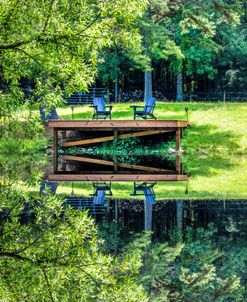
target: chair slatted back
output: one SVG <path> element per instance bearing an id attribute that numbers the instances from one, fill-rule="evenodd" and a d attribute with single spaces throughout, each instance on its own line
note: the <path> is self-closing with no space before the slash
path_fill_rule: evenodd
<path id="1" fill-rule="evenodd" d="M 148 107 L 151 106 L 155 106 L 156 98 L 147 98 L 144 109 L 145 112 L 149 113 L 153 113 L 154 107 Z"/>
<path id="2" fill-rule="evenodd" d="M 106 110 L 105 105 L 104 99 L 100 97 L 95 97 L 93 100 L 93 105 L 96 106 L 97 106 L 97 111 L 104 111 Z"/>

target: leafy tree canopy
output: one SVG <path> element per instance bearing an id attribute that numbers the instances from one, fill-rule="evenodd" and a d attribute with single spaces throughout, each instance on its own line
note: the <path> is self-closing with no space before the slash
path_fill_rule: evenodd
<path id="1" fill-rule="evenodd" d="M 19 83 L 22 78 L 31 79 L 35 88 L 35 102 L 38 98 L 40 103 L 53 105 L 61 101 L 61 94 L 69 94 L 86 89 L 94 81 L 99 52 L 104 47 L 120 43 L 132 48 L 138 48 L 140 44 L 140 36 L 135 25 L 136 19 L 141 17 L 146 4 L 145 0 L 128 1 L 124 0 L 112 0 L 96 1 L 81 0 L 75 1 L 63 0 L 25 1 L 5 0 L 0 2 L 0 26 L 1 30 L 0 41 L 0 56 L 1 60 L 0 69 L 0 83 L 4 92 L 1 96 L 1 102 L 7 106 L 13 105 L 19 102 L 23 102 L 24 95 L 19 89 Z"/>
<path id="2" fill-rule="evenodd" d="M 224 22 L 230 23 L 234 25 L 239 23 L 239 17 L 241 1 L 234 1 L 234 4 L 231 4 L 226 1 L 201 1 L 177 1 L 149 0 L 149 6 L 140 25 L 147 51 L 151 58 L 156 60 L 162 58 L 166 59 L 170 56 L 174 56 L 179 60 L 185 59 L 186 54 L 181 47 L 180 43 L 184 36 L 188 35 L 192 31 L 204 36 L 206 38 L 214 36 L 218 25 Z"/>

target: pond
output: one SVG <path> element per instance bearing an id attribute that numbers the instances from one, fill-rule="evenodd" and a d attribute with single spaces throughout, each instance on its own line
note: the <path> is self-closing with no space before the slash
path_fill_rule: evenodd
<path id="1" fill-rule="evenodd" d="M 51 278 L 60 282 L 64 278 L 56 275 L 55 270 L 61 266 L 64 274 L 69 274 L 64 269 L 72 270 L 76 268 L 81 255 L 90 262 L 101 261 L 110 265 L 111 269 L 107 273 L 116 284 L 126 282 L 125 292 L 136 286 L 141 286 L 142 295 L 162 297 L 164 288 L 172 298 L 173 291 L 182 297 L 192 293 L 198 293 L 202 301 L 245 301 L 247 292 L 247 200 L 246 177 L 246 157 L 241 157 L 189 158 L 178 156 L 165 157 L 158 153 L 141 155 L 133 153 L 107 154 L 98 152 L 94 149 L 84 153 L 75 149 L 71 152 L 64 150 L 60 151 L 55 164 L 53 158 L 44 154 L 28 155 L 9 154 L 0 156 L 1 168 L 1 206 L 0 210 L 1 232 L 1 244 L 0 253 L 16 258 L 8 262 L 4 257 L 4 276 L 9 275 L 9 283 L 16 282 L 14 274 L 17 259 L 31 258 L 27 272 L 19 259 L 18 269 L 21 276 L 16 289 L 20 290 L 24 276 L 34 290 L 39 283 L 33 284 L 31 274 L 35 273 L 36 258 L 41 264 L 44 258 L 46 264 L 42 264 Z M 92 274 L 100 282 L 100 264 L 93 272 L 88 263 L 86 274 Z M 124 281 L 120 281 L 113 272 L 118 269 L 121 261 L 125 261 L 121 273 Z M 130 281 L 129 272 L 123 273 L 128 265 L 129 262 L 135 269 Z M 59 254 L 70 255 L 61 265 L 55 259 L 59 259 Z M 52 290 L 57 293 L 58 285 L 54 284 Z M 93 246 L 89 254 L 88 244 Z M 219 295 L 219 299 L 213 300 L 215 295 Z M 114 260 L 110 264 L 108 256 Z M 203 275 L 206 282 L 200 281 Z M 146 301 L 143 297 L 138 301 Z M 90 281 L 82 279 L 86 283 Z"/>

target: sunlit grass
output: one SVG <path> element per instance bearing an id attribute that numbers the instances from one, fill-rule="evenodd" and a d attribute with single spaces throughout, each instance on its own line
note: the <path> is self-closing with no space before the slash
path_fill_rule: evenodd
<path id="1" fill-rule="evenodd" d="M 185 136 L 182 142 L 182 147 L 189 153 L 200 152 L 198 153 L 218 152 L 226 154 L 247 154 L 247 104 L 239 103 L 164 103 L 158 102 L 155 110 L 155 114 L 158 119 L 180 119 L 185 120 L 186 116 L 184 108 L 189 107 L 189 120 L 193 125 L 185 131 Z M 127 103 L 122 103 L 120 104 L 113 104 L 112 119 L 133 120 L 133 110 L 129 107 L 133 104 Z M 74 107 L 74 119 L 92 119 L 92 109 L 87 105 L 82 105 Z M 64 107 L 57 110 L 62 119 L 72 119 L 72 112 L 70 107 Z"/>
<path id="2" fill-rule="evenodd" d="M 185 171 L 190 177 L 188 194 L 185 194 L 186 188 L 186 182 L 179 182 L 157 183 L 154 188 L 157 199 L 193 199 L 216 198 L 224 199 L 239 198 L 247 198 L 247 104 L 237 103 L 158 103 L 155 110 L 158 119 L 186 119 L 184 107 L 189 107 L 189 121 L 193 124 L 185 132 L 182 142 L 182 147 L 185 151 L 182 157 Z M 1 154 L 0 163 L 11 179 L 17 179 L 19 184 L 28 178 L 31 186 L 35 183 L 35 189 L 37 189 L 36 182 L 45 169 L 40 156 L 47 147 L 47 139 L 39 137 L 31 139 L 24 138 L 20 140 L 11 137 L 10 141 L 6 138 L 0 140 L 0 148 Z M 125 183 L 112 183 L 113 197 L 123 199 L 130 198 L 133 191 L 133 183 L 129 182 Z M 120 104 L 113 104 L 113 119 L 133 119 L 133 114 L 129 102 Z M 77 195 L 86 196 L 93 193 L 92 183 L 74 183 L 73 193 Z M 92 108 L 88 106 L 76 106 L 74 110 L 74 119 L 92 119 Z M 71 183 L 64 183 L 59 185 L 57 192 L 63 194 L 71 194 Z M 72 119 L 70 106 L 58 109 L 59 115 L 63 118 Z M 24 159 L 23 154 L 29 154 L 30 158 Z M 13 162 L 20 163 L 13 166 Z M 165 149 L 160 148 L 163 153 Z M 16 154 L 15 159 L 11 158 Z"/>
<path id="3" fill-rule="evenodd" d="M 159 183 L 155 185 L 155 191 L 157 199 L 166 199 L 189 198 L 193 199 L 202 198 L 247 198 L 247 187 L 246 189 L 247 178 L 247 104 L 239 103 L 158 103 L 155 109 L 155 114 L 158 119 L 186 119 L 184 107 L 189 107 L 189 121 L 193 124 L 185 132 L 182 142 L 182 147 L 185 151 L 182 160 L 186 173 L 191 176 L 189 183 L 189 193 L 185 195 L 186 183 Z M 122 119 L 124 120 L 133 119 L 133 113 L 129 103 L 123 103 L 121 104 L 113 104 L 113 112 L 112 119 Z M 128 198 L 133 190 L 133 183 L 115 183 L 113 186 L 113 194 L 115 198 Z M 91 119 L 93 109 L 88 106 L 76 106 L 74 110 L 74 119 Z M 59 114 L 62 118 L 68 119 L 72 119 L 70 106 L 58 110 Z M 79 195 L 87 195 L 90 190 L 92 195 L 92 185 L 91 187 L 82 183 L 77 189 Z M 69 184 L 63 184 L 60 190 L 67 190 Z"/>
<path id="4" fill-rule="evenodd" d="M 194 171 L 194 175 L 189 179 L 188 188 L 188 194 L 186 194 L 187 182 L 158 182 L 154 187 L 157 200 L 172 199 L 210 199 L 214 198 L 223 199 L 243 199 L 247 198 L 247 156 L 236 156 L 224 158 L 224 162 L 220 168 L 210 166 L 210 159 L 207 166 L 206 159 L 204 159 L 204 164 L 197 166 L 198 171 Z M 71 181 L 59 185 L 57 192 L 61 194 L 71 194 L 72 190 L 75 195 L 88 197 L 89 195 L 93 194 L 93 188 L 92 183 L 76 182 L 72 185 Z M 124 183 L 118 182 L 112 182 L 112 188 L 113 198 L 126 199 L 133 198 L 130 193 L 133 193 L 133 182 L 128 182 Z M 193 166 L 191 170 L 196 169 Z"/>

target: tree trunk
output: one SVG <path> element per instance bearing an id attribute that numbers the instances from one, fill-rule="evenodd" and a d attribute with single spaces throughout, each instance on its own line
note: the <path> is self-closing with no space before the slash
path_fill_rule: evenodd
<path id="1" fill-rule="evenodd" d="M 145 231 L 149 231 L 152 230 L 152 203 L 151 205 L 147 203 L 146 199 L 144 202 L 144 229 Z"/>
<path id="2" fill-rule="evenodd" d="M 177 73 L 177 84 L 176 97 L 176 101 L 178 102 L 182 102 L 183 100 L 183 79 L 182 72 L 178 72 L 180 73 Z"/>
<path id="3" fill-rule="evenodd" d="M 116 78 L 115 81 L 115 99 L 114 97 L 115 102 L 118 102 L 118 78 Z"/>
<path id="4" fill-rule="evenodd" d="M 183 222 L 183 201 L 179 200 L 180 201 L 176 201 L 176 211 L 177 225 L 177 229 L 178 227 L 181 231 L 182 230 Z"/>
<path id="5" fill-rule="evenodd" d="M 26 81 L 25 86 L 25 93 L 27 98 L 29 98 L 31 95 L 32 87 L 31 83 L 31 79 L 29 77 Z"/>
<path id="6" fill-rule="evenodd" d="M 148 98 L 152 97 L 152 71 L 145 71 L 144 78 L 145 82 L 144 80 L 144 100 L 145 102 Z"/>

